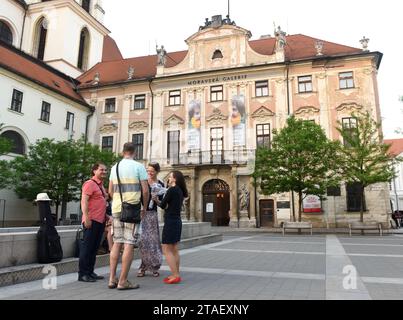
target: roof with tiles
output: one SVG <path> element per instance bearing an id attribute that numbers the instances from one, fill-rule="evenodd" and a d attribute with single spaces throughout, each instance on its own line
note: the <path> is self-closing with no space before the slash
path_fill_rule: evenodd
<path id="1" fill-rule="evenodd" d="M 128 80 L 127 72 L 130 67 L 134 67 L 135 71 L 133 80 L 140 80 L 155 77 L 156 73 L 157 59 L 156 55 L 137 57 L 126 59 L 116 59 L 112 61 L 105 60 L 95 66 L 77 79 L 81 82 L 81 87 L 88 87 L 92 82 L 97 72 L 100 77 L 99 85 L 105 85 L 124 82 Z M 285 48 L 286 61 L 294 61 L 317 58 L 317 52 L 315 48 L 315 44 L 319 39 L 300 34 L 287 36 L 287 44 Z M 322 58 L 347 55 L 362 54 L 363 50 L 361 49 L 338 44 L 326 41 L 323 41 L 324 45 Z M 276 38 L 267 38 L 265 39 L 249 41 L 250 47 L 259 54 L 266 55 L 271 55 L 275 53 Z M 181 51 L 168 53 L 167 60 L 167 67 L 172 67 L 180 63 L 185 57 L 188 51 Z"/>
<path id="2" fill-rule="evenodd" d="M 390 140 L 385 140 L 384 143 L 386 144 L 390 144 L 391 146 L 390 151 L 389 151 L 391 155 L 396 156 L 403 154 L 403 139 L 394 139 Z"/>
<path id="3" fill-rule="evenodd" d="M 0 42 L 0 68 L 2 68 L 40 85 L 48 89 L 64 96 L 84 106 L 88 106 L 84 99 L 76 92 L 77 81 L 31 56 L 3 42 Z"/>

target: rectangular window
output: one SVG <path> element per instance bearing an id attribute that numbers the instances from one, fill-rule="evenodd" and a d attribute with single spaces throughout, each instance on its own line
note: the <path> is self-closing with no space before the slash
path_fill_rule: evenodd
<path id="1" fill-rule="evenodd" d="M 64 128 L 70 130 L 74 130 L 74 114 L 70 112 L 67 112 L 66 123 L 66 127 Z M 70 127 L 71 125 L 71 129 Z"/>
<path id="2" fill-rule="evenodd" d="M 116 111 L 116 98 L 110 98 L 105 100 L 105 113 L 115 113 Z"/>
<path id="3" fill-rule="evenodd" d="M 347 211 L 352 212 L 359 212 L 361 209 L 361 184 L 357 183 L 352 183 L 354 184 L 347 184 L 346 188 L 347 192 Z M 366 210 L 366 206 L 365 199 L 364 197 L 363 202 L 364 211 Z"/>
<path id="4" fill-rule="evenodd" d="M 113 152 L 113 140 L 114 140 L 113 136 L 107 136 L 102 138 L 102 150 L 104 151 L 108 151 Z"/>
<path id="5" fill-rule="evenodd" d="M 23 93 L 15 89 L 14 88 L 12 98 L 11 107 L 10 109 L 16 112 L 22 113 L 21 112 L 22 109 Z"/>
<path id="6" fill-rule="evenodd" d="M 222 85 L 220 86 L 212 86 L 211 89 L 210 94 L 211 92 L 211 102 L 223 101 L 223 87 Z"/>
<path id="7" fill-rule="evenodd" d="M 269 91 L 268 82 L 267 80 L 265 81 L 258 81 L 255 83 L 256 93 L 256 97 L 264 97 L 269 96 Z"/>
<path id="8" fill-rule="evenodd" d="M 257 137 L 257 147 L 265 147 L 270 148 L 271 138 L 270 128 L 270 124 L 264 124 L 260 125 L 257 125 L 256 129 Z"/>
<path id="9" fill-rule="evenodd" d="M 299 93 L 308 93 L 313 91 L 312 80 L 312 76 L 301 76 L 303 77 L 298 77 L 298 83 Z"/>
<path id="10" fill-rule="evenodd" d="M 174 91 L 170 91 L 169 94 L 169 106 L 180 106 L 181 104 L 181 92 L 180 90 L 176 90 Z"/>
<path id="11" fill-rule="evenodd" d="M 357 119 L 352 117 L 348 118 L 344 118 L 342 119 L 342 123 L 343 131 L 346 132 L 351 138 L 354 135 L 357 127 Z M 343 142 L 346 147 L 349 147 L 350 145 L 350 144 L 345 138 Z"/>
<path id="12" fill-rule="evenodd" d="M 132 141 L 135 147 L 134 160 L 143 160 L 144 141 L 144 134 L 134 134 L 132 138 Z"/>
<path id="13" fill-rule="evenodd" d="M 140 110 L 145 109 L 146 103 L 146 96 L 144 95 L 136 95 L 134 99 L 134 110 Z"/>
<path id="14" fill-rule="evenodd" d="M 223 149 L 224 145 L 224 141 L 223 128 L 212 128 L 211 131 L 211 138 L 210 142 L 211 152 L 211 162 L 214 163 L 222 163 L 224 159 L 224 151 Z"/>
<path id="15" fill-rule="evenodd" d="M 180 131 L 169 131 L 168 134 L 168 148 L 167 153 L 168 159 L 170 164 L 179 164 L 180 143 Z"/>
<path id="16" fill-rule="evenodd" d="M 44 121 L 45 122 L 50 122 L 50 116 L 51 104 L 44 101 L 42 103 L 42 107 L 40 120 Z"/>
<path id="17" fill-rule="evenodd" d="M 340 89 L 348 89 L 353 88 L 355 87 L 354 82 L 353 72 L 342 72 L 344 73 L 339 73 L 339 85 Z"/>

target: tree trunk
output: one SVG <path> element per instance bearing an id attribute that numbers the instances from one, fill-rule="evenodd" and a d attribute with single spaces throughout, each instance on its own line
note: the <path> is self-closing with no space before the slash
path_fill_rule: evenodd
<path id="1" fill-rule="evenodd" d="M 363 186 L 361 186 L 361 193 L 360 198 L 361 196 L 360 212 L 360 220 L 363 224 L 364 221 L 364 203 L 365 187 Z"/>
<path id="2" fill-rule="evenodd" d="M 299 205 L 299 215 L 298 222 L 302 222 L 302 211 L 303 199 L 303 195 L 301 191 L 299 193 L 299 201 L 298 199 Z M 301 234 L 302 232 L 302 230 L 300 229 L 298 229 L 298 233 Z"/>
<path id="3" fill-rule="evenodd" d="M 64 221 L 66 220 L 67 206 L 67 201 L 63 200 L 62 199 L 61 214 L 61 220 Z"/>
<path id="4" fill-rule="evenodd" d="M 56 202 L 55 205 L 56 209 L 55 216 L 56 214 L 56 219 L 55 224 L 58 225 L 58 213 L 59 209 L 58 211 L 59 207 L 59 204 L 60 206 L 59 202 Z"/>

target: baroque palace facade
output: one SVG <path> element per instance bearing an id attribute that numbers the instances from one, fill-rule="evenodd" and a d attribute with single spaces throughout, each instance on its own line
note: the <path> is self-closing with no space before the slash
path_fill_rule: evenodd
<path id="1" fill-rule="evenodd" d="M 291 219 L 294 200 L 291 194 L 263 196 L 253 184 L 254 158 L 257 145 L 270 145 L 273 130 L 282 128 L 290 115 L 320 124 L 330 139 L 341 139 L 335 127 L 338 120 L 346 126 L 354 126 L 353 112 L 368 110 L 377 121 L 381 120 L 377 82 L 377 72 L 382 59 L 382 53 L 367 51 L 368 38 L 361 40 L 363 50 L 320 40 L 300 34 L 287 36 L 279 27 L 273 36 L 265 36 L 258 40 L 252 40 L 250 31 L 237 26 L 227 17 L 215 16 L 185 41 L 188 47 L 186 51 L 167 53 L 163 47 L 157 49 L 157 55 L 100 62 L 77 79 L 80 83 L 79 92 L 96 110 L 91 126 L 95 143 L 99 143 L 104 148 L 119 153 L 126 141 L 133 141 L 136 146 L 136 159 L 145 163 L 158 161 L 163 169 L 160 178 L 165 179 L 171 170 L 180 170 L 185 173 L 190 193 L 183 211 L 184 218 L 193 221 L 206 221 L 218 226 L 263 227 L 275 227 Z M 310 197 L 305 203 L 303 220 L 313 221 L 315 227 L 327 226 L 342 227 L 359 217 L 359 196 L 355 185 L 344 185 L 329 191 L 326 202 Z M 387 184 L 378 184 L 367 189 L 365 203 L 367 211 L 366 220 L 376 220 L 388 227 L 389 193 Z"/>

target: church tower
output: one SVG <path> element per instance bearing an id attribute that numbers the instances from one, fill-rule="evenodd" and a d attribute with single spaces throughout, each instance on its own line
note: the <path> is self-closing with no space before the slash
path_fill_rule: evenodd
<path id="1" fill-rule="evenodd" d="M 21 49 L 44 62 L 70 76 L 76 78 L 102 60 L 104 38 L 111 32 L 103 25 L 104 13 L 101 0 L 24 0 L 27 5 L 26 10 L 26 15 L 22 34 Z"/>

